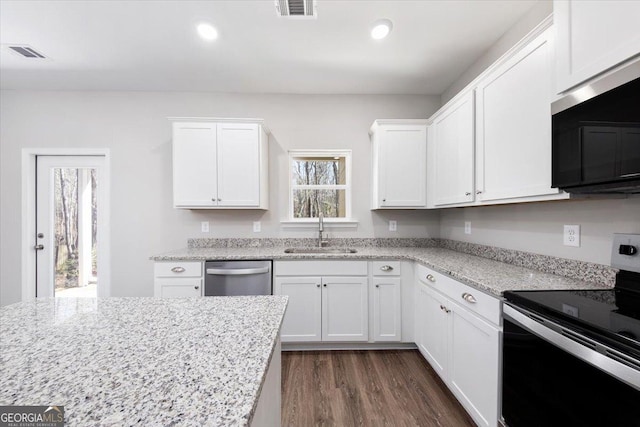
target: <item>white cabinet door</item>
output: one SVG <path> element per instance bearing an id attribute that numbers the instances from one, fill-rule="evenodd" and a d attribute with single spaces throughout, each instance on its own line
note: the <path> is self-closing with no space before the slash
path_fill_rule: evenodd
<path id="1" fill-rule="evenodd" d="M 174 207 L 207 207 L 216 206 L 217 202 L 216 149 L 216 123 L 206 123 L 174 122 L 173 127 L 173 183 Z"/>
<path id="2" fill-rule="evenodd" d="M 629 58 L 640 53 L 640 1 L 600 0 L 598 1 L 570 0 L 554 0 L 554 24 L 557 30 L 556 76 L 557 92 L 561 93 L 620 63 Z"/>
<path id="3" fill-rule="evenodd" d="M 258 206 L 260 202 L 260 132 L 258 124 L 226 123 L 218 123 L 217 128 L 217 158 L 218 180 L 218 204 L 225 207 L 238 206 Z"/>
<path id="4" fill-rule="evenodd" d="M 279 277 L 275 279 L 275 289 L 274 294 L 279 295 L 288 295 L 289 299 L 281 330 L 281 342 L 312 341 L 320 341 L 322 337 L 321 328 L 322 324 L 321 319 L 322 314 L 321 303 L 321 277 Z"/>
<path id="5" fill-rule="evenodd" d="M 483 202 L 525 197 L 559 194 L 558 189 L 551 188 L 551 117 L 550 106 L 552 95 L 552 28 L 544 32 L 506 62 L 484 78 L 476 89 L 476 200 Z"/>
<path id="6" fill-rule="evenodd" d="M 401 282 L 400 278 L 372 278 L 373 305 L 373 324 L 374 341 L 401 341 L 402 336 L 401 327 L 402 318 L 401 315 Z"/>
<path id="7" fill-rule="evenodd" d="M 430 137 L 428 142 L 431 146 L 431 155 L 428 161 L 429 168 L 433 168 L 433 202 L 434 206 L 449 205 L 470 202 L 474 201 L 474 161 L 474 114 L 473 91 L 470 91 L 440 113 L 434 120 L 430 128 Z"/>
<path id="8" fill-rule="evenodd" d="M 426 125 L 382 125 L 378 131 L 378 157 L 379 181 L 380 189 L 379 194 L 381 207 L 426 207 L 426 171 L 427 129 Z"/>
<path id="9" fill-rule="evenodd" d="M 430 363 L 433 369 L 446 381 L 447 374 L 448 352 L 448 318 L 446 310 L 446 300 L 426 285 L 418 281 L 415 310 L 416 326 L 416 340 L 419 350 Z"/>
<path id="10" fill-rule="evenodd" d="M 500 374 L 500 331 L 495 327 L 468 312 L 462 308 L 450 302 L 447 307 L 451 310 L 449 314 L 451 325 L 449 373 L 450 388 L 472 417 L 479 426 L 494 426 L 498 425 Z"/>
<path id="11" fill-rule="evenodd" d="M 368 328 L 367 277 L 323 277 L 322 282 L 322 341 L 368 341 Z"/>
<path id="12" fill-rule="evenodd" d="M 154 282 L 154 296 L 164 298 L 195 297 L 200 297 L 202 294 L 202 279 L 198 278 L 192 279 L 175 279 L 171 278 L 167 279 L 158 279 L 156 278 Z"/>

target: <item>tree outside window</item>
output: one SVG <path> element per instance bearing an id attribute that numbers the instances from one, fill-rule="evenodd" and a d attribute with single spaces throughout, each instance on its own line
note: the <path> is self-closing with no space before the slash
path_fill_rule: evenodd
<path id="1" fill-rule="evenodd" d="M 290 202 L 290 217 L 295 220 L 317 218 L 321 212 L 325 218 L 350 218 L 350 193 L 351 187 L 350 180 L 351 150 L 341 150 L 339 151 L 290 151 L 290 177 L 291 181 Z"/>

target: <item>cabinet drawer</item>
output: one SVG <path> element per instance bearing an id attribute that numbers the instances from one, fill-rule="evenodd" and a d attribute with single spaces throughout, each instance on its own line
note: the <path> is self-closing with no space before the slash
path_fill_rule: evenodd
<path id="1" fill-rule="evenodd" d="M 485 293 L 472 287 L 459 282 L 446 275 L 436 272 L 419 264 L 416 269 L 417 278 L 424 283 L 437 290 L 459 305 L 487 319 L 496 325 L 500 325 L 501 311 L 501 300 Z"/>
<path id="2" fill-rule="evenodd" d="M 276 276 L 365 276 L 368 274 L 367 261 L 347 261 L 325 260 L 316 260 L 306 261 L 276 261 L 274 264 L 274 271 Z"/>
<path id="3" fill-rule="evenodd" d="M 401 265 L 400 261 L 374 261 L 371 263 L 372 267 L 372 276 L 399 276 L 401 273 Z"/>
<path id="4" fill-rule="evenodd" d="M 202 277 L 202 262 L 192 262 L 179 261 L 175 262 L 156 262 L 154 265 L 154 277 L 174 277 L 178 278 L 183 277 Z"/>

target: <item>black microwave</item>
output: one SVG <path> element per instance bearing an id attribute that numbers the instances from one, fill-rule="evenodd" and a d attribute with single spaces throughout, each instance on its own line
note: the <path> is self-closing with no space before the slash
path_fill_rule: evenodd
<path id="1" fill-rule="evenodd" d="M 570 193 L 640 193 L 640 60 L 591 84 L 580 88 L 552 104 L 552 187 L 561 189 Z"/>

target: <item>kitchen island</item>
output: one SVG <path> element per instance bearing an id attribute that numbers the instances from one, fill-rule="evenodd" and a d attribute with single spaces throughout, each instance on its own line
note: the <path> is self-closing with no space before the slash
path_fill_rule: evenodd
<path id="1" fill-rule="evenodd" d="M 71 426 L 98 425 L 175 425 L 186 426 L 271 425 L 275 415 L 279 425 L 280 403 L 280 329 L 287 302 L 285 296 L 254 296 L 171 299 L 143 298 L 68 298 L 48 299 L 19 303 L 0 308 L 0 405 L 64 405 L 66 423 Z"/>

